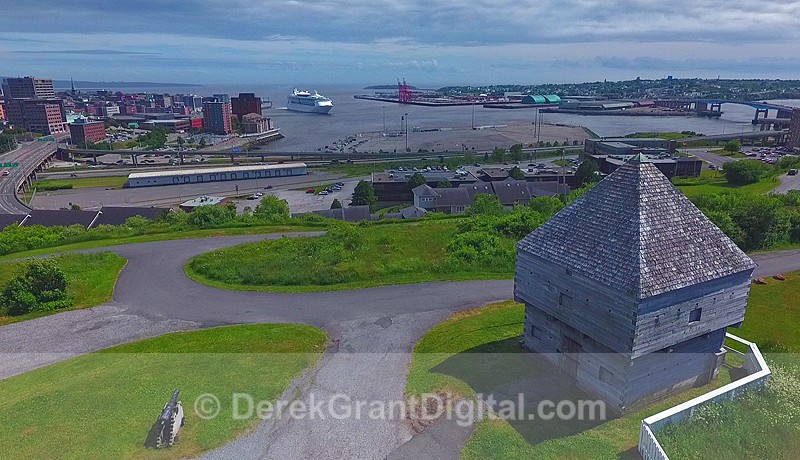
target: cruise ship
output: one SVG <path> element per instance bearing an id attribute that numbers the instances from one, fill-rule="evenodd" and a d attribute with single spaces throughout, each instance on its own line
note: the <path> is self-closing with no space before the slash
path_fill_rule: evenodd
<path id="1" fill-rule="evenodd" d="M 314 113 L 327 114 L 333 107 L 332 101 L 328 98 L 317 93 L 315 90 L 313 94 L 295 89 L 288 97 L 287 109 L 295 111 Z"/>

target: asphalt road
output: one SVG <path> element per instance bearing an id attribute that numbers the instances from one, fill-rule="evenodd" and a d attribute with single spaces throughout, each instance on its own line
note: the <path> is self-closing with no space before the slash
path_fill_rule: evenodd
<path id="1" fill-rule="evenodd" d="M 0 156 L 0 163 L 19 163 L 19 168 L 0 168 L 6 169 L 10 172 L 9 176 L 0 176 L 0 213 L 11 214 L 25 214 L 30 210 L 17 199 L 15 194 L 17 185 L 35 169 L 43 159 L 52 154 L 57 148 L 57 142 L 42 142 L 34 141 L 21 144 L 16 150 Z"/>
<path id="2" fill-rule="evenodd" d="M 692 149 L 684 150 L 689 154 L 695 156 L 706 162 L 719 168 L 724 165 L 724 164 L 735 160 L 732 158 L 728 157 L 709 152 L 709 149 L 703 148 L 705 149 Z"/>
<path id="3" fill-rule="evenodd" d="M 791 190 L 800 190 L 800 174 L 796 174 L 792 176 L 785 174 L 779 177 L 781 183 L 773 191 L 776 193 L 785 193 Z"/>
<path id="4" fill-rule="evenodd" d="M 320 364 L 283 398 L 328 401 L 341 394 L 363 401 L 402 401 L 407 369 L 413 346 L 425 332 L 454 312 L 514 297 L 512 280 L 420 283 L 347 291 L 295 294 L 225 291 L 197 284 L 184 276 L 183 265 L 192 257 L 215 249 L 243 243 L 282 237 L 278 235 L 252 235 L 158 242 L 94 249 L 85 252 L 114 251 L 129 261 L 120 275 L 111 303 L 90 309 L 73 311 L 0 327 L 0 378 L 5 378 L 104 347 L 178 330 L 187 330 L 230 324 L 274 322 L 308 323 L 326 329 L 333 343 Z M 466 432 L 444 427 L 429 439 L 414 437 L 410 446 L 403 447 L 413 436 L 406 420 L 339 420 L 331 419 L 285 419 L 262 423 L 256 431 L 218 450 L 208 453 L 205 458 L 403 458 L 419 443 L 430 442 L 444 456 L 456 458 Z M 761 277 L 800 269 L 800 249 L 754 256 L 758 266 L 754 275 Z M 316 235 L 320 233 L 287 234 L 292 237 Z M 185 402 L 191 411 L 192 401 Z"/>

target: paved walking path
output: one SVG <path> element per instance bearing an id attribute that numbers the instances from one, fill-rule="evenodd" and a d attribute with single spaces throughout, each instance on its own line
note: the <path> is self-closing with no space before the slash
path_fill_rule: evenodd
<path id="1" fill-rule="evenodd" d="M 364 400 L 394 401 L 402 398 L 407 367 L 413 346 L 426 331 L 455 311 L 478 307 L 490 302 L 513 298 L 513 280 L 421 283 L 347 291 L 294 294 L 225 291 L 198 284 L 184 276 L 183 267 L 191 257 L 219 248 L 266 239 L 280 238 L 284 235 L 250 235 L 242 236 L 156 242 L 94 249 L 88 252 L 112 250 L 129 261 L 118 279 L 112 302 L 95 308 L 73 311 L 0 327 L 0 378 L 5 378 L 81 354 L 118 344 L 175 331 L 241 323 L 294 322 L 311 324 L 325 329 L 336 343 L 314 372 L 313 378 L 301 391 L 301 398 L 318 397 L 329 398 L 338 393 Z M 394 451 L 412 436 L 404 421 L 281 420 L 275 423 L 265 423 L 252 434 L 208 455 L 209 458 L 385 458 L 393 452 L 395 457 L 401 456 L 402 448 Z M 766 276 L 800 269 L 800 250 L 754 256 L 758 266 L 755 276 Z M 292 237 L 320 235 L 310 232 L 285 235 Z M 450 433 L 456 440 L 464 433 Z M 449 442 L 439 442 L 444 450 Z"/>

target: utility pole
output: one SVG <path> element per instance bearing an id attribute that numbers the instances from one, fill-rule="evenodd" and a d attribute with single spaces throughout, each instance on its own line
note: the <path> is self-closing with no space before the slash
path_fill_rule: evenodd
<path id="1" fill-rule="evenodd" d="M 408 113 L 406 113 L 404 114 L 405 120 L 405 142 L 406 146 L 405 147 L 407 152 L 409 151 L 408 140 Z"/>

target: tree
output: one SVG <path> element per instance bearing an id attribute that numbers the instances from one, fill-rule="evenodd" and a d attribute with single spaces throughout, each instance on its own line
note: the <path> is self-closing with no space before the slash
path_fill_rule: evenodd
<path id="1" fill-rule="evenodd" d="M 519 180 L 523 180 L 525 179 L 525 175 L 524 173 L 519 167 L 515 166 L 509 172 L 509 176 L 514 179 Z"/>
<path id="2" fill-rule="evenodd" d="M 2 134 L 0 137 L 0 153 L 4 153 L 14 149 L 16 146 L 16 142 L 14 136 L 10 134 Z"/>
<path id="3" fill-rule="evenodd" d="M 525 156 L 523 152 L 523 145 L 518 143 L 511 146 L 509 155 L 512 161 L 521 161 L 524 157 Z"/>
<path id="4" fill-rule="evenodd" d="M 741 144 L 739 140 L 734 139 L 729 141 L 725 143 L 724 147 L 724 151 L 734 153 L 741 151 Z"/>
<path id="5" fill-rule="evenodd" d="M 261 199 L 260 203 L 253 212 L 253 217 L 266 221 L 281 221 L 289 218 L 290 214 L 290 209 L 287 201 L 283 200 L 271 195 L 266 195 Z"/>
<path id="6" fill-rule="evenodd" d="M 758 160 L 743 160 L 739 161 L 732 161 L 724 164 L 722 170 L 725 177 L 729 184 L 736 186 L 746 185 L 757 182 L 769 173 L 770 167 Z"/>
<path id="7" fill-rule="evenodd" d="M 351 205 L 366 205 L 370 207 L 370 209 L 374 206 L 377 201 L 373 186 L 370 182 L 362 180 L 356 186 L 352 198 Z"/>
<path id="8" fill-rule="evenodd" d="M 436 188 L 452 188 L 453 186 L 451 182 L 449 180 L 445 179 L 437 183 Z"/>
<path id="9" fill-rule="evenodd" d="M 243 130 L 241 123 L 238 118 L 237 116 L 233 116 L 231 120 L 232 131 L 238 134 L 242 134 Z"/>
<path id="10" fill-rule="evenodd" d="M 0 294 L 0 305 L 4 314 L 15 316 L 37 311 L 50 311 L 68 307 L 72 305 L 72 301 L 67 295 L 66 291 L 68 283 L 65 274 L 58 265 L 55 258 L 29 260 L 22 271 L 18 272 L 3 288 Z"/>
<path id="11" fill-rule="evenodd" d="M 415 188 L 420 185 L 426 184 L 427 180 L 424 175 L 416 171 L 409 179 L 406 186 L 409 190 L 413 190 Z"/>
<path id="12" fill-rule="evenodd" d="M 334 199 L 332 203 L 331 204 L 330 209 L 340 209 L 342 208 L 342 204 L 341 203 L 338 199 Z"/>
<path id="13" fill-rule="evenodd" d="M 178 136 L 176 141 L 178 146 L 181 147 L 185 144 L 185 141 L 183 137 L 182 136 Z"/>
<path id="14" fill-rule="evenodd" d="M 489 194 L 482 193 L 476 195 L 473 203 L 467 210 L 467 215 L 496 216 L 500 215 L 505 211 L 497 196 Z"/>
<path id="15" fill-rule="evenodd" d="M 586 158 L 579 166 L 576 171 L 576 177 L 580 185 L 582 186 L 588 183 L 596 182 L 598 178 L 597 174 L 599 169 L 597 164 L 595 160 L 591 158 Z"/>
<path id="16" fill-rule="evenodd" d="M 491 158 L 492 162 L 497 163 L 501 163 L 505 161 L 506 153 L 506 149 L 502 148 L 498 148 L 496 147 L 493 151 L 491 155 Z"/>
<path id="17" fill-rule="evenodd" d="M 199 147 L 205 147 L 207 144 L 205 138 L 201 138 L 201 139 L 198 144 Z"/>

